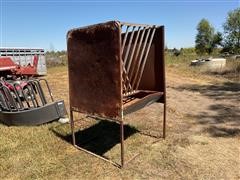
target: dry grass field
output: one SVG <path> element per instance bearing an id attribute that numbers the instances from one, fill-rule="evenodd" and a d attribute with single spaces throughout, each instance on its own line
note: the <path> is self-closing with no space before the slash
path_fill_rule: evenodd
<path id="1" fill-rule="evenodd" d="M 126 116 L 126 144 L 127 158 L 138 152 L 142 153 L 122 170 L 108 163 L 76 149 L 71 144 L 69 124 L 62 124 L 55 122 L 35 127 L 8 127 L 0 123 L 0 179 L 240 179 L 240 82 L 232 81 L 221 78 L 212 77 L 205 75 L 200 76 L 190 75 L 178 70 L 174 67 L 168 67 L 167 72 L 167 138 L 152 144 L 156 139 L 139 133 L 139 131 L 155 134 L 161 134 L 162 116 L 162 105 L 154 104 L 130 115 Z M 82 123 L 77 134 L 79 140 L 83 141 L 82 146 L 87 148 L 94 152 L 119 162 L 119 125 L 112 122 L 104 121 L 96 121 L 87 117 Z M 64 99 L 68 109 L 68 84 L 67 67 L 49 68 L 48 80 L 56 99 Z"/>

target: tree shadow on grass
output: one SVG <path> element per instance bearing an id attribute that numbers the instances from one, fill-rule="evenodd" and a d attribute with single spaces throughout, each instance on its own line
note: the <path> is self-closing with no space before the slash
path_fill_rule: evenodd
<path id="1" fill-rule="evenodd" d="M 174 88 L 181 91 L 183 90 L 187 90 L 195 92 L 200 92 L 202 95 L 207 96 L 210 98 L 218 100 L 226 99 L 230 100 L 239 101 L 240 103 L 240 83 L 234 82 L 227 82 L 220 84 L 202 85 L 197 84 L 191 85 L 183 85 L 176 88 Z"/>
<path id="2" fill-rule="evenodd" d="M 76 145 L 79 145 L 78 146 L 94 153 L 102 156 L 108 151 L 120 142 L 120 126 L 118 123 L 110 121 L 104 120 L 100 120 L 102 121 L 99 121 L 95 124 L 82 130 L 80 130 L 75 133 L 76 141 Z M 69 143 L 72 143 L 72 135 L 61 132 L 60 128 L 54 128 L 52 130 L 57 136 L 66 141 Z M 128 125 L 124 125 L 124 139 L 126 139 L 134 134 L 138 132 L 138 130 Z"/>
<path id="3" fill-rule="evenodd" d="M 205 129 L 205 131 L 209 133 L 212 137 L 230 137 L 239 136 L 240 134 L 240 129 L 238 128 L 230 128 L 222 127 L 214 126 L 215 125 L 211 126 Z"/>
<path id="4" fill-rule="evenodd" d="M 208 109 L 215 112 L 215 114 L 203 112 L 201 112 L 196 115 L 187 114 L 190 118 L 198 120 L 195 122 L 204 126 L 204 130 L 202 131 L 209 133 L 211 136 L 216 137 L 230 137 L 239 136 L 240 134 L 240 111 L 238 107 L 238 110 L 235 106 L 219 104 L 214 104 L 216 105 L 210 105 Z"/>
<path id="5" fill-rule="evenodd" d="M 209 104 L 207 111 L 201 111 L 197 114 L 193 114 L 189 113 L 188 116 L 196 120 L 196 123 L 200 124 L 205 125 L 204 132 L 207 132 L 214 137 L 231 137 L 240 135 L 240 83 L 234 82 L 226 82 L 221 84 L 207 85 L 201 85 L 197 84 L 191 85 L 184 85 L 174 88 L 179 91 L 188 90 L 186 91 L 198 92 L 202 95 L 214 100 L 216 104 Z"/>

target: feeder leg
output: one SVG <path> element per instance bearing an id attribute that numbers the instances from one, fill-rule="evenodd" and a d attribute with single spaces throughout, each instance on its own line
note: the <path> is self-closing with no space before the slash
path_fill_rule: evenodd
<path id="1" fill-rule="evenodd" d="M 74 125 L 73 112 L 74 111 L 70 111 L 70 122 L 71 126 L 72 138 L 72 142 L 75 147 L 76 144 L 75 138 Z"/>
<path id="2" fill-rule="evenodd" d="M 124 166 L 124 124 L 122 120 L 120 123 L 120 134 L 121 148 L 121 168 L 125 167 Z"/>
<path id="3" fill-rule="evenodd" d="M 166 134 L 166 102 L 164 103 L 164 107 L 163 120 L 163 137 L 165 140 Z"/>

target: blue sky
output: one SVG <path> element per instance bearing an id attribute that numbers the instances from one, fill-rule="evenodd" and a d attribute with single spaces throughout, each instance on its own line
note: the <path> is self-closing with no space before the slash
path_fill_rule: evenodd
<path id="1" fill-rule="evenodd" d="M 195 1 L 191 0 L 180 1 L 174 0 L 165 1 L 155 0 L 119 0 L 115 1 L 105 0 L 55 0 L 35 0 L 18 0 L 0 0 L 0 46 L 15 47 L 40 47 L 49 50 L 66 50 L 66 34 L 69 29 L 112 20 L 118 20 L 126 22 L 153 24 L 164 25 L 166 29 L 166 45 L 170 48 L 190 47 L 194 45 L 197 23 L 203 18 L 207 18 L 217 31 L 223 31 L 222 25 L 225 21 L 228 12 L 240 6 L 240 0 L 199 0 Z"/>

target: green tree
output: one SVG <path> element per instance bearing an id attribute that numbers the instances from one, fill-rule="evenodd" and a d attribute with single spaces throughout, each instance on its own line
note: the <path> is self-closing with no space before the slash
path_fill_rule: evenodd
<path id="1" fill-rule="evenodd" d="M 197 30 L 198 32 L 196 36 L 195 42 L 195 46 L 197 54 L 203 55 L 204 53 L 211 54 L 213 50 L 213 49 L 217 47 L 217 45 L 221 45 L 222 38 L 222 34 L 219 32 L 215 33 L 214 27 L 210 24 L 208 20 L 204 19 L 202 19 L 197 26 Z"/>
<path id="2" fill-rule="evenodd" d="M 173 53 L 175 56 L 179 56 L 181 54 L 180 50 L 179 50 L 175 48 L 173 49 Z"/>
<path id="3" fill-rule="evenodd" d="M 234 10 L 229 12 L 227 18 L 227 19 L 223 26 L 224 30 L 225 37 L 224 42 L 224 48 L 226 51 L 230 51 L 236 53 L 240 53 L 240 8 L 238 8 Z"/>
<path id="4" fill-rule="evenodd" d="M 215 33 L 213 37 L 212 48 L 216 48 L 218 45 L 222 46 L 222 39 L 223 41 L 222 33 L 221 32 L 217 32 L 216 35 Z"/>

